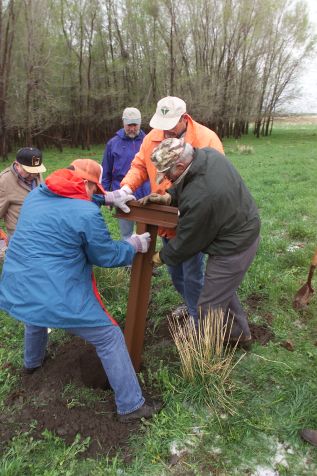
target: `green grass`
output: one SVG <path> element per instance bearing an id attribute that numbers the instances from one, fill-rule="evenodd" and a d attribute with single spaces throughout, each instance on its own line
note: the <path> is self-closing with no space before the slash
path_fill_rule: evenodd
<path id="1" fill-rule="evenodd" d="M 262 221 L 261 242 L 257 256 L 240 289 L 240 296 L 248 311 L 251 323 L 264 324 L 270 316 L 274 337 L 267 346 L 254 345 L 233 372 L 234 391 L 232 397 L 236 411 L 236 415 L 221 414 L 219 420 L 208 406 L 198 405 L 193 396 L 201 389 L 186 387 L 179 376 L 177 353 L 173 362 L 166 362 L 164 346 L 159 361 L 153 359 L 151 348 L 144 349 L 146 373 L 140 377 L 152 381 L 163 395 L 166 404 L 163 411 L 151 421 L 145 424 L 141 433 L 131 437 L 134 458 L 128 463 L 124 463 L 119 453 L 117 458 L 84 459 L 79 456 L 89 442 L 78 439 L 69 447 L 54 435 L 44 431 L 41 441 L 34 441 L 30 434 L 19 435 L 3 453 L 0 468 L 0 475 L 125 475 L 129 476 L 164 475 L 256 475 L 266 468 L 280 475 L 317 475 L 316 449 L 302 442 L 297 431 L 305 427 L 317 428 L 317 298 L 313 299 L 308 310 L 297 314 L 292 308 L 292 299 L 297 289 L 306 279 L 311 257 L 317 245 L 317 146 L 317 126 L 277 126 L 270 137 L 257 140 L 251 134 L 238 141 L 225 140 L 226 154 L 240 172 L 259 206 Z M 22 365 L 22 350 L 23 328 L 2 312 L 0 332 L 0 404 L 16 383 L 16 378 L 7 362 Z M 126 307 L 128 278 L 123 270 L 109 270 L 97 269 L 96 274 L 99 288 L 110 311 L 123 323 Z M 181 300 L 172 287 L 166 270 L 162 268 L 161 276 L 154 279 L 149 316 L 149 326 L 153 334 L 168 311 Z M 103 147 L 98 145 L 88 152 L 68 149 L 62 154 L 53 150 L 44 150 L 44 160 L 49 172 L 68 163 L 76 157 L 101 158 Z M 64 390 L 71 406 L 80 400 L 88 405 L 93 397 L 89 392 L 79 399 L 78 389 L 69 387 Z M 109 211 L 104 211 L 113 238 L 119 238 L 117 223 Z M 293 342 L 294 350 L 290 352 L 280 345 L 285 339 Z M 178 453 L 171 464 L 172 453 Z M 54 333 L 57 340 L 64 337 Z M 6 167 L 10 162 L 0 164 Z"/>

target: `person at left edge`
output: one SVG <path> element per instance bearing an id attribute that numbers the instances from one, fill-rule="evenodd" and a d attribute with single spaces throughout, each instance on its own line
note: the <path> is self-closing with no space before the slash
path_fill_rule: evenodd
<path id="1" fill-rule="evenodd" d="M 98 163 L 89 159 L 77 159 L 71 165 L 71 169 L 58 170 L 48 176 L 45 182 L 28 194 L 22 207 L 19 220 L 6 254 L 0 284 L 0 308 L 25 324 L 24 353 L 24 364 L 26 373 L 32 373 L 43 365 L 48 338 L 48 328 L 62 328 L 94 345 L 114 392 L 119 420 L 124 422 L 143 417 L 148 417 L 157 411 L 157 406 L 145 402 L 120 329 L 115 321 L 102 303 L 92 271 L 94 265 L 105 267 L 116 267 L 131 264 L 136 252 L 147 252 L 150 240 L 149 234 L 133 235 L 125 241 L 113 241 L 98 207 L 92 200 L 93 193 L 106 194 L 100 183 L 102 169 Z"/>
<path id="2" fill-rule="evenodd" d="M 132 107 L 128 107 L 124 109 L 122 116 L 123 127 L 116 132 L 115 136 L 108 141 L 103 156 L 102 164 L 103 170 L 102 185 L 106 191 L 120 190 L 120 183 L 130 168 L 131 163 L 135 155 L 139 150 L 143 141 L 145 134 L 141 127 L 141 112 L 136 108 Z M 121 218 L 118 219 L 122 241 L 132 235 L 135 222 Z M 143 197 L 150 193 L 150 184 L 148 179 L 142 185 L 135 190 L 134 194 L 137 200 Z"/>
<path id="3" fill-rule="evenodd" d="M 11 165 L 0 173 L 0 216 L 4 221 L 6 228 L 9 241 L 15 230 L 21 208 L 24 200 L 28 193 L 40 184 L 43 181 L 42 174 L 47 170 L 42 162 L 42 152 L 38 149 L 34 147 L 24 147 L 17 152 L 15 161 Z"/>

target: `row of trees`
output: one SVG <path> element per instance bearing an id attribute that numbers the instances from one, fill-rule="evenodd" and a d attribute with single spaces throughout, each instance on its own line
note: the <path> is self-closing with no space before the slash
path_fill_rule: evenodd
<path id="1" fill-rule="evenodd" d="M 122 108 L 134 105 L 142 110 L 145 125 L 154 111 L 157 100 L 166 95 L 178 95 L 187 102 L 189 112 L 198 120 L 216 130 L 220 136 L 238 136 L 247 132 L 249 123 L 254 120 L 256 135 L 269 132 L 274 111 L 284 100 L 304 58 L 310 54 L 315 41 L 308 19 L 305 3 L 290 0 L 31 0 L 0 0 L 0 155 L 4 158 L 13 146 L 34 144 L 42 148 L 53 143 L 60 148 L 65 144 L 88 148 L 91 143 L 102 142 L 119 126 Z"/>

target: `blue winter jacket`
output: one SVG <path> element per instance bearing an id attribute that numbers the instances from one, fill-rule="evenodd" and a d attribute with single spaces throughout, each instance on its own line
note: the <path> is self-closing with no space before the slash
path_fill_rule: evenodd
<path id="1" fill-rule="evenodd" d="M 22 207 L 17 227 L 6 254 L 0 285 L 0 307 L 15 318 L 29 324 L 46 327 L 59 328 L 105 326 L 114 322 L 109 313 L 103 308 L 92 277 L 93 265 L 104 267 L 117 267 L 131 264 L 136 251 L 129 243 L 122 241 L 113 241 L 98 207 L 95 203 L 87 200 L 63 197 L 53 192 L 43 184 L 28 194 Z"/>
<path id="2" fill-rule="evenodd" d="M 102 181 L 103 187 L 108 191 L 120 189 L 120 183 L 130 168 L 131 163 L 135 155 L 139 150 L 145 135 L 144 131 L 141 130 L 137 137 L 133 139 L 129 138 L 125 133 L 124 127 L 115 133 L 117 134 L 113 138 L 109 140 L 104 151 L 102 164 L 103 170 L 103 176 Z M 135 197 L 138 199 L 150 194 L 150 186 L 149 181 L 145 181 L 134 193 Z"/>

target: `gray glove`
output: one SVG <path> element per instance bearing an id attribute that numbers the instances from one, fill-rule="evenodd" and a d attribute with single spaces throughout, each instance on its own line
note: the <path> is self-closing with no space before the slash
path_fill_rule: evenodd
<path id="1" fill-rule="evenodd" d="M 172 198 L 170 194 L 166 192 L 166 193 L 162 195 L 157 193 L 152 193 L 138 200 L 139 204 L 145 205 L 150 202 L 159 204 L 164 205 L 170 205 L 171 201 L 171 197 Z"/>
<path id="2" fill-rule="evenodd" d="M 123 212 L 128 213 L 130 212 L 130 208 L 125 203 L 131 200 L 135 200 L 135 198 L 133 194 L 131 189 L 127 186 L 126 185 L 121 188 L 121 189 L 113 191 L 114 192 L 107 192 L 105 195 L 105 204 L 110 206 L 114 206 L 121 209 Z"/>
<path id="3" fill-rule="evenodd" d="M 148 251 L 150 244 L 151 239 L 150 236 L 150 232 L 146 232 L 142 234 L 134 234 L 130 237 L 125 240 L 126 241 L 134 247 L 137 252 L 145 253 Z"/>

